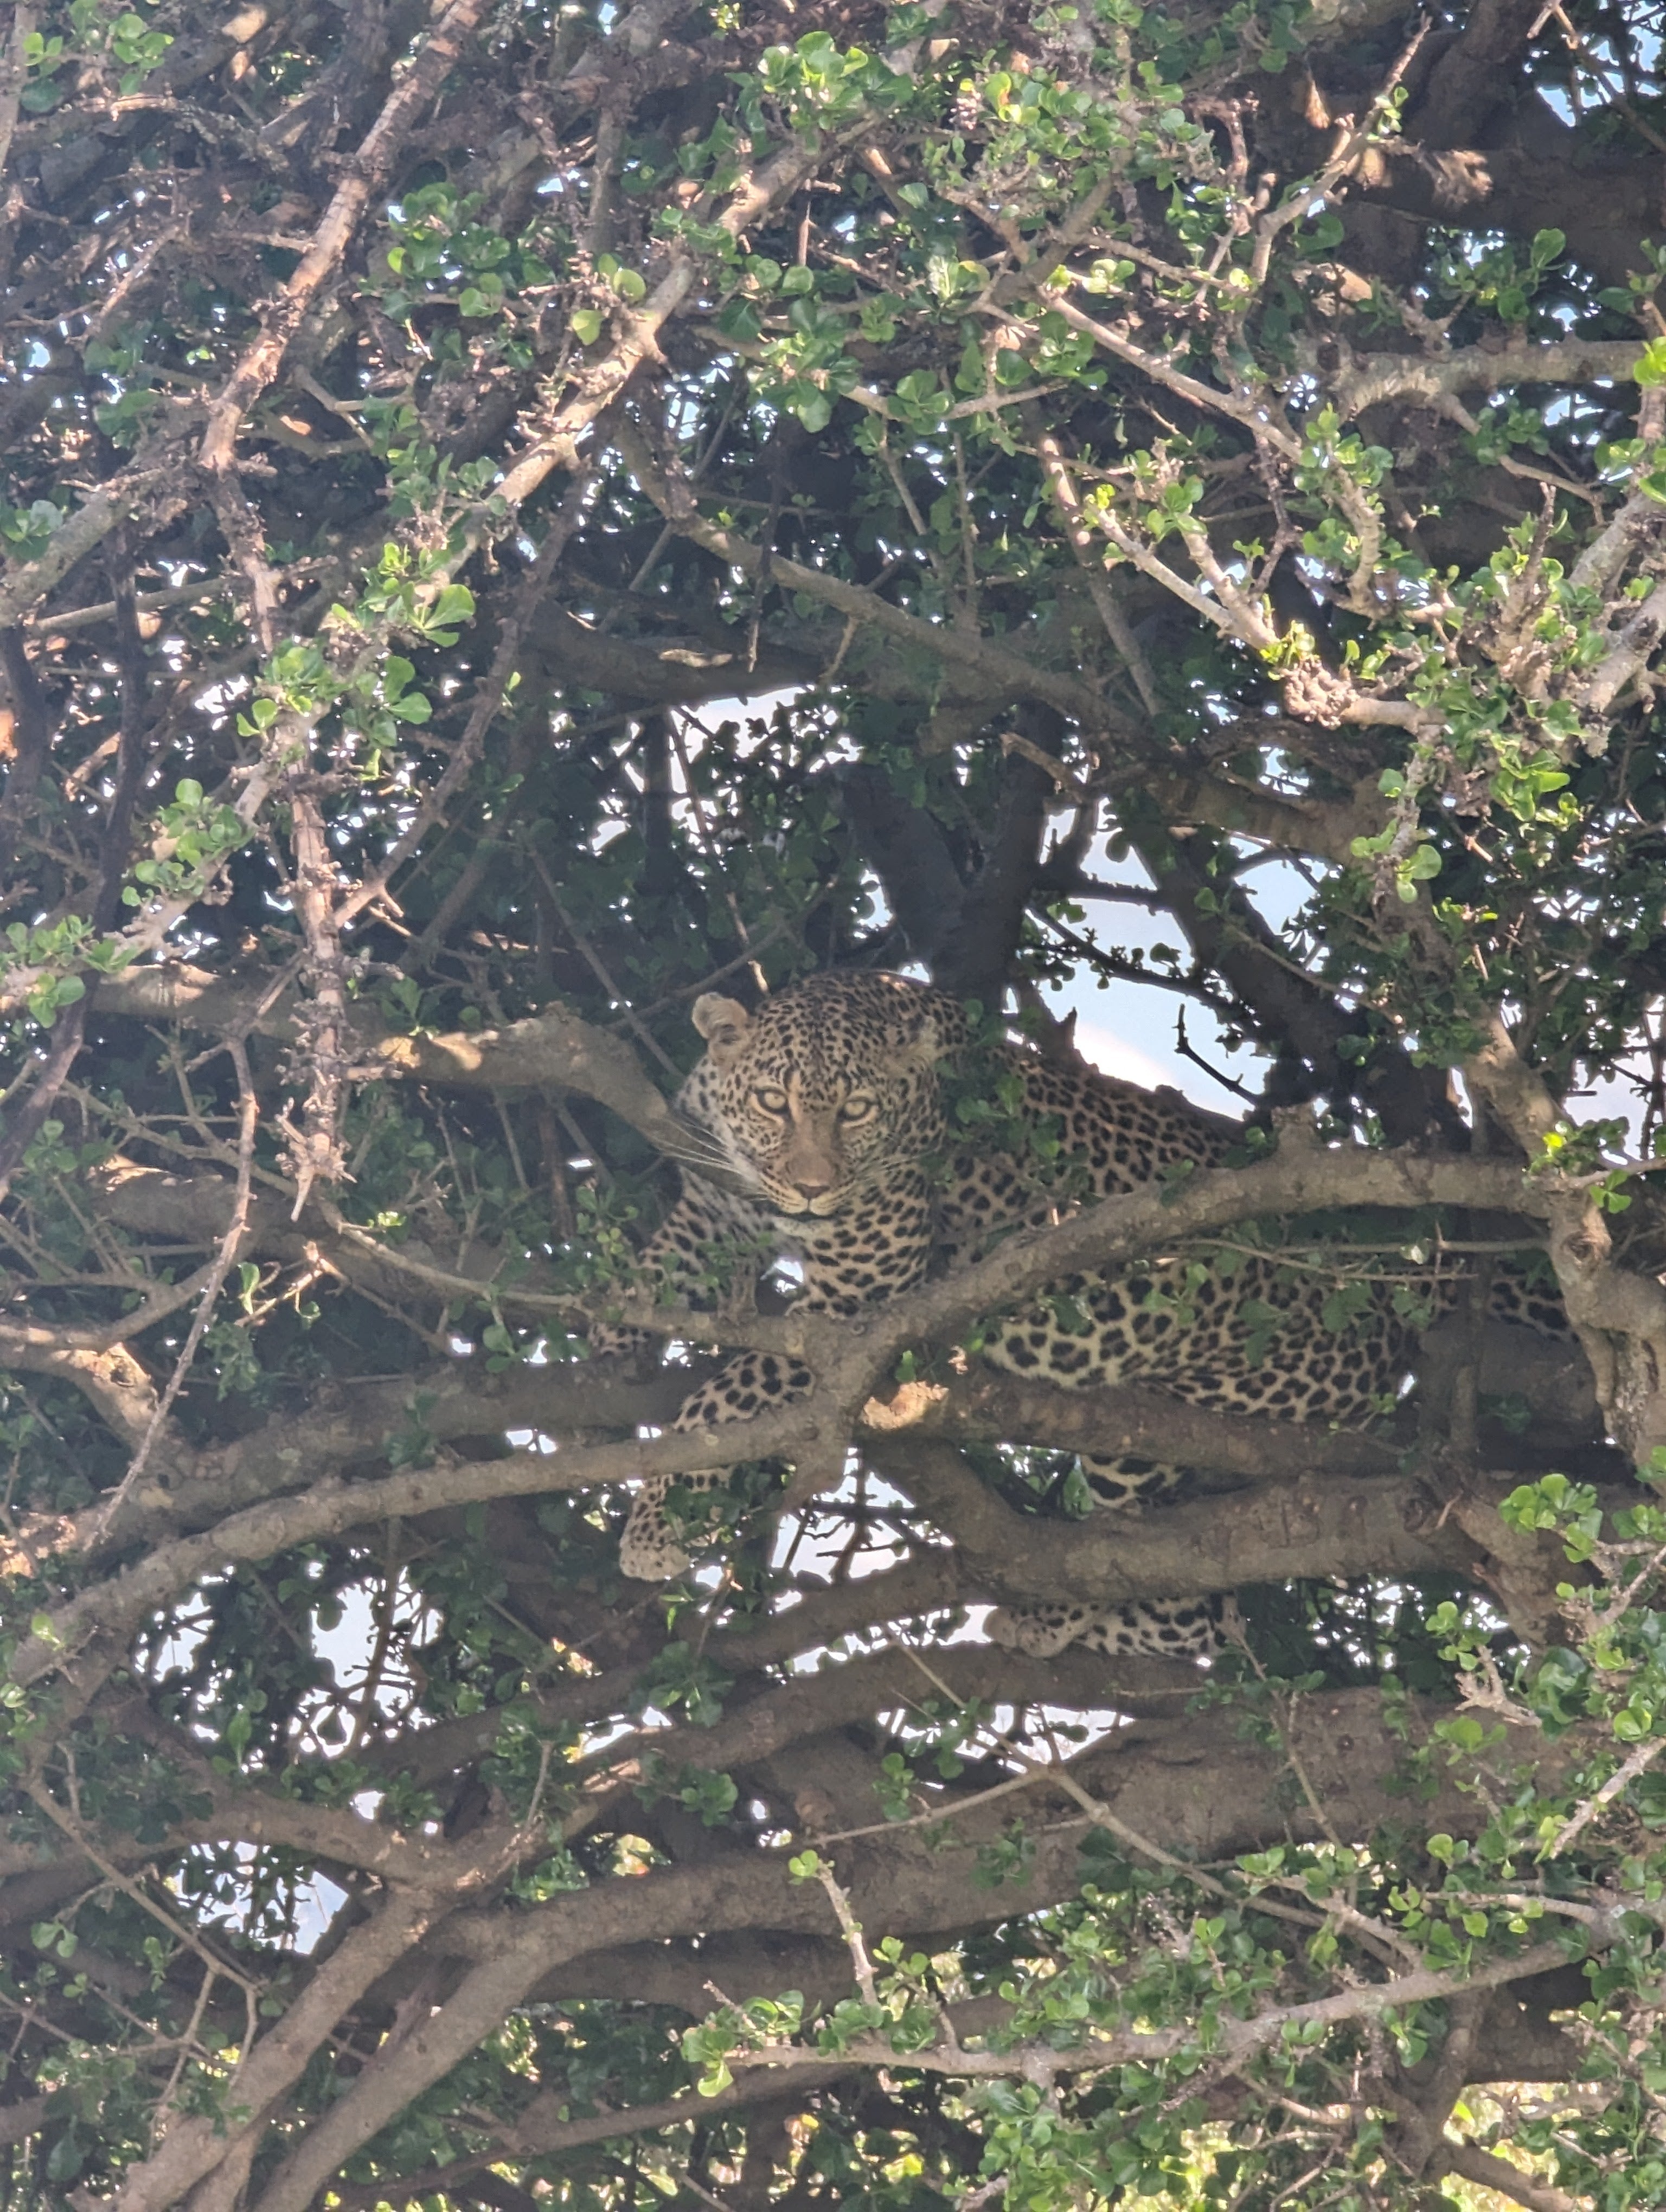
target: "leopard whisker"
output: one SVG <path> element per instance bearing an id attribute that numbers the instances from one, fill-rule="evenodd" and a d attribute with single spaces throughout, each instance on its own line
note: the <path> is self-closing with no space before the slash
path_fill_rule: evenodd
<path id="1" fill-rule="evenodd" d="M 714 1145 L 708 1148 L 701 1149 L 691 1146 L 663 1147 L 666 1158 L 702 1171 L 726 1170 L 737 1176 L 741 1172 L 731 1155 L 721 1146 Z"/>
<path id="2" fill-rule="evenodd" d="M 696 1160 L 702 1157 L 729 1161 L 730 1152 L 720 1138 L 702 1123 L 677 1115 L 679 1141 L 667 1149 L 669 1157 Z"/>

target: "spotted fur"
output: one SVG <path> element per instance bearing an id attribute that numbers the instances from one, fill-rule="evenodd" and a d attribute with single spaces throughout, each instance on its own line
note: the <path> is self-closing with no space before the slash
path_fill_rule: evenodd
<path id="1" fill-rule="evenodd" d="M 969 1042 L 965 1012 L 953 1000 L 891 975 L 817 976 L 765 1000 L 755 1014 L 714 994 L 697 1000 L 693 1018 L 708 1048 L 678 1101 L 738 1189 L 686 1174 L 684 1194 L 644 1253 L 646 1268 L 676 1296 L 700 1301 L 713 1252 L 725 1246 L 792 1255 L 803 1267 L 802 1310 L 848 1316 L 908 1290 L 939 1260 L 951 1266 L 976 1252 L 996 1230 L 1056 1219 L 1061 1199 L 1033 1166 L 1007 1154 L 960 1153 L 933 1179 L 948 1139 L 938 1066 L 961 1054 Z M 993 1326 L 984 1357 L 1006 1370 L 1071 1389 L 1146 1378 L 1195 1406 L 1310 1422 L 1355 1420 L 1402 1384 L 1416 1346 L 1413 1328 L 1394 1310 L 1390 1285 L 1375 1284 L 1347 1328 L 1330 1328 L 1321 1313 L 1334 1285 L 1266 1255 L 1244 1256 L 1234 1273 L 1189 1279 L 1184 1258 L 1162 1255 L 1117 1272 L 1073 1276 Z M 1073 1200 L 1128 1192 L 1177 1169 L 1221 1164 L 1235 1133 L 1183 1099 L 1002 1047 L 993 1054 L 994 1072 L 1018 1076 L 1024 1121 L 1059 1131 Z M 1007 1646 L 1045 1656 L 1078 1640 L 1108 1652 L 1195 1650 L 1213 1642 L 1217 1607 L 1182 1597 L 1105 1613 L 1085 1606 L 1046 1606 L 994 1614 L 989 1633 Z M 685 1401 L 672 1426 L 685 1432 L 746 1418 L 805 1395 L 814 1379 L 800 1362 L 751 1351 L 739 1352 Z M 645 1483 L 629 1513 L 620 1561 L 628 1576 L 658 1581 L 683 1571 L 689 1559 L 666 1513 L 666 1483 Z M 1083 1458 L 1084 1473 L 1100 1503 L 1122 1507 L 1170 1489 L 1181 1471 L 1144 1459 Z M 678 1478 L 680 1487 L 700 1492 L 725 1483 L 723 1473 L 696 1470 Z"/>

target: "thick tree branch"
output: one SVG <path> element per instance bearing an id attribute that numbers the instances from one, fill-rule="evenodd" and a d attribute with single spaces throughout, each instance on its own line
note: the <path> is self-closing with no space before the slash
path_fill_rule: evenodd
<path id="1" fill-rule="evenodd" d="M 1447 2171 L 1510 2198 L 1529 2212 L 1584 2212 L 1582 2201 L 1544 2179 L 1470 2142 L 1442 2146 L 1441 2153 Z"/>
<path id="2" fill-rule="evenodd" d="M 1324 374 L 1326 398 L 1347 420 L 1390 399 L 1434 404 L 1463 392 L 1503 390 L 1524 384 L 1578 384 L 1595 381 L 1629 382 L 1643 351 L 1636 341 L 1573 338 L 1563 340 L 1521 340 L 1496 348 L 1471 347 L 1430 356 L 1351 354 L 1346 369 Z M 1316 342 L 1297 340 L 1297 349 L 1307 374 L 1318 370 Z"/>
<path id="3" fill-rule="evenodd" d="M 435 1905 L 426 1896 L 414 1900 L 389 1895 L 370 1918 L 346 1937 L 300 1996 L 243 2057 L 234 2078 L 237 2099 L 249 2116 L 240 2126 L 220 2118 L 179 2118 L 154 2154 L 130 2168 L 112 2203 L 113 2212 L 168 2212 L 193 2185 L 226 2158 L 228 2145 L 250 2130 L 263 2129 L 271 2109 L 295 2080 L 359 1996 L 383 1972 L 416 1944 L 435 1923 Z"/>
<path id="4" fill-rule="evenodd" d="M 778 1454 L 794 1457 L 850 1421 L 907 1344 L 949 1336 L 1053 1279 L 1183 1241 L 1187 1234 L 1262 1214 L 1302 1213 L 1335 1205 L 1417 1206 L 1464 1204 L 1500 1211 L 1547 1211 L 1554 1193 L 1504 1163 L 1345 1149 L 1328 1152 L 1291 1133 L 1274 1159 L 1248 1169 L 1204 1172 L 1175 1190 L 1149 1188 L 1104 1201 L 1054 1229 L 1011 1240 L 979 1264 L 874 1316 L 830 1324 L 789 1313 L 780 1331 L 818 1375 L 818 1394 L 805 1406 L 701 1436 L 701 1463 L 716 1468 Z M 167 1546 L 58 1609 L 43 1636 L 27 1638 L 13 1658 L 14 1679 L 32 1682 L 95 1630 L 124 1630 L 198 1576 L 232 1559 L 251 1559 L 368 1521 L 496 1497 L 535 1495 L 682 1471 L 696 1446 L 674 1435 L 636 1444 L 602 1445 L 539 1458 L 522 1455 L 466 1468 L 418 1469 L 354 1485 L 329 1480 L 305 1496 L 265 1503 L 232 1517 L 212 1534 Z"/>
<path id="5" fill-rule="evenodd" d="M 1475 0 L 1463 29 L 1435 64 L 1409 118 L 1412 133 L 1428 147 L 1473 144 L 1499 105 L 1507 102 L 1517 88 L 1514 64 L 1525 49 L 1530 34 L 1543 21 L 1543 0 Z"/>
<path id="6" fill-rule="evenodd" d="M 1100 1512 L 1079 1523 L 1022 1521 L 980 1481 L 952 1447 L 921 1442 L 870 1447 L 873 1463 L 952 1533 L 971 1582 L 1013 1601 L 1061 1601 L 1104 1607 L 1158 1595 L 1191 1595 L 1321 1576 L 1448 1573 L 1485 1581 L 1496 1579 L 1487 1563 L 1499 1498 L 1516 1486 L 1513 1480 L 1474 1485 L 1462 1515 L 1443 1510 L 1439 1496 L 1416 1476 L 1273 1479 L 1248 1490 L 1137 1516 Z M 1524 1571 L 1536 1560 L 1539 1602 L 1528 1627 L 1537 1643 L 1555 1619 L 1554 1589 L 1566 1570 L 1557 1545 L 1546 1543 L 1519 1561 Z M 1608 1491 L 1609 1510 L 1629 1503 L 1627 1492 Z"/>
<path id="7" fill-rule="evenodd" d="M 1647 1466 L 1655 1449 L 1666 1443 L 1666 1291 L 1658 1279 L 1619 1266 L 1612 1258 L 1612 1238 L 1590 1185 L 1547 1176 L 1540 1210 L 1549 1225 L 1548 1248 L 1572 1322 L 1590 1363 L 1597 1393 L 1612 1434 L 1640 1468 Z M 1545 1158 L 1544 1144 L 1564 1118 L 1541 1078 L 1523 1060 L 1501 1018 L 1494 1013 L 1489 1021 L 1482 1045 L 1466 1065 L 1465 1077 L 1533 1162 Z"/>
<path id="8" fill-rule="evenodd" d="M 687 1133 L 642 1072 L 633 1048 L 619 1037 L 556 1006 L 500 1030 L 449 1034 L 390 1035 L 373 1007 L 359 1002 L 352 1014 L 356 1039 L 388 1073 L 465 1090 L 556 1089 L 595 1097 L 672 1157 L 687 1148 Z M 99 1011 L 149 1021 L 171 1020 L 223 1035 L 259 1033 L 289 1042 L 295 1035 L 293 986 L 288 977 L 263 977 L 240 981 L 176 962 L 133 967 L 97 984 L 93 1001 Z"/>

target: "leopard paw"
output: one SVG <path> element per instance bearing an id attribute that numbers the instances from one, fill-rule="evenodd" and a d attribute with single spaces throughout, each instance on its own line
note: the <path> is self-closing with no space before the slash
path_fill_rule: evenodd
<path id="1" fill-rule="evenodd" d="M 629 1578 L 653 1582 L 667 1581 L 685 1572 L 690 1563 L 689 1553 L 673 1531 L 665 1510 L 665 1500 L 669 1486 L 662 1481 L 645 1483 L 634 1498 L 621 1540 L 619 1563 L 622 1573 Z"/>

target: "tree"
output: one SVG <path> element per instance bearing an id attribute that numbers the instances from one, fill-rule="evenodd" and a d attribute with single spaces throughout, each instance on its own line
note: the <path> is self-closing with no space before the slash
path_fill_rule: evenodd
<path id="1" fill-rule="evenodd" d="M 5 1836 L 0 1848 L 5 2212 L 575 2206 L 1644 2205 L 1662 2203 L 1666 1307 L 1652 1169 L 1666 1120 L 1666 746 L 1655 703 L 1666 628 L 1666 370 L 1657 29 L 1637 0 L 1204 6 L 449 5 L 15 6 L 3 68 L 3 1088 Z M 840 967 L 909 967 L 1068 1062 L 1060 996 L 1098 981 L 1187 1009 L 1246 1115 L 1242 1163 L 1085 1209 L 848 1326 L 655 1306 L 630 1255 L 673 1196 L 692 1000 Z M 1216 1415 L 1133 1387 L 1060 1394 L 956 1353 L 1004 1302 L 1157 1242 L 1218 1273 L 1247 1244 L 1329 1280 L 1338 1325 L 1385 1274 L 1413 1310 L 1455 1281 L 1411 1394 L 1359 1433 Z M 668 1422 L 712 1339 L 801 1345 L 815 1396 L 701 1447 L 733 1473 L 694 1577 L 660 1592 L 618 1577 L 628 1480 L 688 1467 Z M 1231 1595 L 1241 1624 L 1214 1664 L 1017 1656 L 976 1632 L 982 1602 Z M 1137 1517 L 1082 1515 L 1074 1452 L 1148 1450 L 1198 1470 L 1179 1501 Z M 1493 1326 L 1493 1285 L 1507 1272 L 1561 1301 L 1558 1340 Z M 624 1314 L 672 1347 L 664 1362 L 584 1358 L 586 1329 Z"/>

